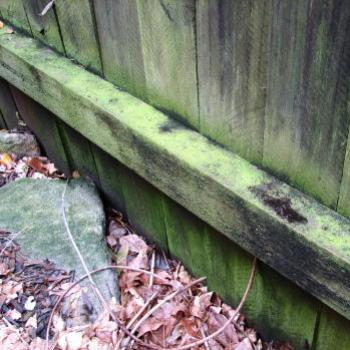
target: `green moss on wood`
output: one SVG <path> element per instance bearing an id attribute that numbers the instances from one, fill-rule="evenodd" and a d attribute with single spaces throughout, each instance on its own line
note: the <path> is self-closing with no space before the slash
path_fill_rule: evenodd
<path id="1" fill-rule="evenodd" d="M 171 132 L 164 132 L 164 125 L 177 124 L 164 114 L 100 78 L 75 65 L 47 49 L 40 48 L 35 40 L 16 35 L 11 35 L 11 40 L 6 36 L 0 35 L 0 75 L 41 103 L 68 124 L 184 207 L 272 267 L 301 286 L 344 315 L 350 318 L 350 222 L 336 213 L 250 164 L 241 158 L 218 146 L 192 130 L 180 126 L 170 128 Z M 266 204 L 261 196 L 257 195 L 257 189 L 270 196 L 290 202 L 291 208 L 306 218 L 306 223 L 291 222 L 281 214 L 281 208 L 274 208 Z"/>

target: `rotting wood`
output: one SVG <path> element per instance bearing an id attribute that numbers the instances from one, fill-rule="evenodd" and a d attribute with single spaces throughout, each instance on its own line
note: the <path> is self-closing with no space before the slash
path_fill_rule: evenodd
<path id="1" fill-rule="evenodd" d="M 182 126 L 157 110 L 100 78 L 90 73 L 50 50 L 38 46 L 36 40 L 16 34 L 11 35 L 11 40 L 0 30 L 0 75 L 32 97 L 104 150 L 132 169 L 170 197 L 250 252 L 345 316 L 350 319 L 350 221 L 264 172 L 232 153 L 214 144 L 199 134 Z M 306 219 L 304 223 L 290 222 L 265 203 L 260 196 L 256 195 L 256 190 L 263 191 L 274 198 L 289 199 L 292 208 Z M 174 125 L 170 130 L 164 132 L 164 125 Z"/>

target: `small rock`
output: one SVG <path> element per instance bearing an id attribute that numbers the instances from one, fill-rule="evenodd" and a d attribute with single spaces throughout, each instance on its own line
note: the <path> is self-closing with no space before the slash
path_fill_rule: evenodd
<path id="1" fill-rule="evenodd" d="M 4 130 L 0 130 L 0 153 L 12 153 L 16 155 L 16 156 L 20 158 L 24 156 L 35 157 L 40 155 L 40 150 L 37 142 L 35 138 L 32 134 L 25 132 L 17 132 Z"/>
<path id="2" fill-rule="evenodd" d="M 20 244 L 22 252 L 33 259 L 48 259 L 54 262 L 60 267 L 68 271 L 75 270 L 76 279 L 86 274 L 66 231 L 62 211 L 62 196 L 67 181 L 47 179 L 31 179 L 25 178 L 8 184 L 0 189 L 1 204 L 0 209 L 0 229 L 17 234 L 16 241 Z M 110 260 L 105 241 L 105 217 L 103 205 L 96 188 L 93 183 L 82 179 L 71 180 L 66 190 L 64 203 L 65 211 L 70 230 L 79 249 L 90 271 L 96 269 L 110 265 Z M 119 299 L 117 283 L 117 274 L 113 271 L 108 270 L 92 276 L 103 296 L 108 300 L 112 297 Z M 89 293 L 89 297 L 96 311 L 100 309 L 98 302 L 93 293 Z"/>

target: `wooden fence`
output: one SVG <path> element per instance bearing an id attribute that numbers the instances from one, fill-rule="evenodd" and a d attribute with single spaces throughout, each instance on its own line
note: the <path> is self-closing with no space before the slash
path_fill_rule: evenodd
<path id="1" fill-rule="evenodd" d="M 220 0 L 127 0 L 56 0 L 55 7 L 44 16 L 39 15 L 48 0 L 0 0 L 0 12 L 3 17 L 48 45 L 80 63 L 136 96 L 177 118 L 236 153 L 281 177 L 290 184 L 314 196 L 328 206 L 350 216 L 350 175 L 346 153 L 349 127 L 350 45 L 350 6 L 346 0 L 248 0 L 242 1 Z"/>
<path id="2" fill-rule="evenodd" d="M 317 199 L 332 209 L 350 218 L 350 148 L 347 153 L 350 112 L 350 5 L 340 0 L 246 0 L 242 1 L 220 0 L 73 0 L 56 0 L 55 5 L 43 16 L 39 15 L 48 0 L 0 0 L 0 14 L 1 18 L 59 52 L 168 115 Z M 195 274 L 208 276 L 209 286 L 218 290 L 228 302 L 236 302 L 244 286 L 251 256 L 213 228 L 223 228 L 190 208 L 184 201 L 176 200 L 197 215 L 195 216 L 169 198 L 175 198 L 160 186 L 161 192 L 133 172 L 129 167 L 150 181 L 150 177 L 122 159 L 126 167 L 105 152 L 112 154 L 87 131 L 62 116 L 63 111 L 48 99 L 42 102 L 49 111 L 14 87 L 0 81 L 0 122 L 10 127 L 16 123 L 18 114 L 35 131 L 47 153 L 66 171 L 78 168 L 95 179 L 107 197 L 126 213 L 134 224 L 190 267 Z M 268 338 L 279 334 L 292 342 L 297 349 L 349 349 L 348 321 L 262 263 L 245 311 Z M 0 47 L 0 60 L 4 77 L 19 89 L 19 76 L 36 76 L 28 69 L 10 68 L 10 49 Z M 42 86 L 32 84 L 34 91 L 30 92 L 30 84 L 22 89 L 37 100 L 51 91 L 64 95 L 64 91 L 41 76 Z M 78 113 L 72 106 L 63 110 L 68 115 Z M 83 137 L 64 123 L 61 118 L 88 138 Z M 254 249 L 238 243 L 255 254 Z M 279 266 L 267 262 L 279 271 Z M 18 72 L 12 76 L 11 69 Z"/>

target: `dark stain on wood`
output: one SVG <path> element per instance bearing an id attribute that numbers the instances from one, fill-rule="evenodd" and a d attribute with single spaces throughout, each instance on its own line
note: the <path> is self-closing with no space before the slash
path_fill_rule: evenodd
<path id="1" fill-rule="evenodd" d="M 277 215 L 286 220 L 290 223 L 303 223 L 303 224 L 307 223 L 307 219 L 301 214 L 296 211 L 292 206 L 291 199 L 287 197 L 282 197 L 273 195 L 268 192 L 268 185 L 266 189 L 258 188 L 254 187 L 250 188 L 252 192 L 256 194 L 263 202 L 266 205 L 274 210 Z"/>
<path id="2" fill-rule="evenodd" d="M 173 21 L 173 17 L 172 19 L 169 9 L 166 6 L 162 0 L 160 0 L 160 4 L 163 10 L 167 17 L 170 21 Z"/>
<path id="3" fill-rule="evenodd" d="M 159 127 L 160 132 L 164 133 L 167 132 L 174 132 L 172 131 L 187 129 L 186 127 L 185 127 L 181 124 L 177 122 L 172 120 L 173 119 L 169 119 Z"/>

